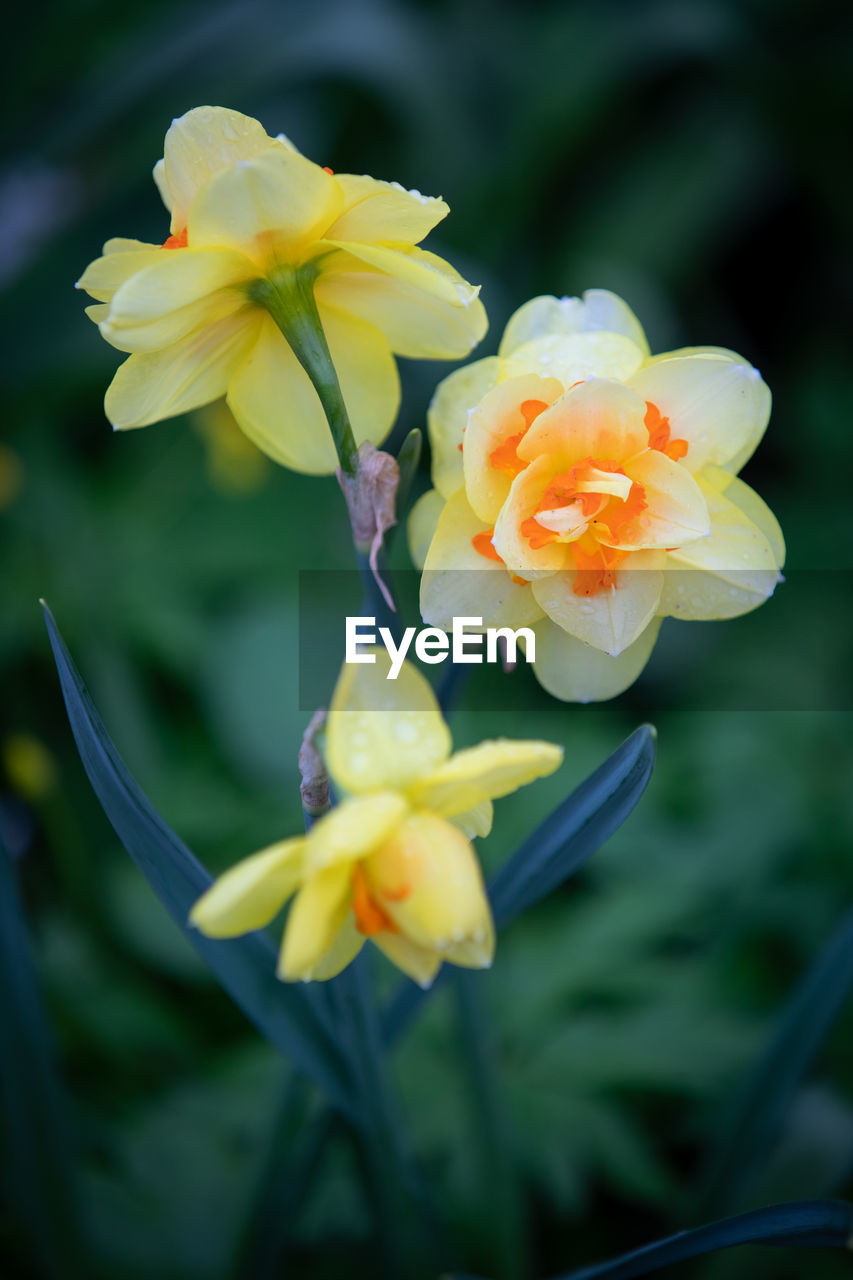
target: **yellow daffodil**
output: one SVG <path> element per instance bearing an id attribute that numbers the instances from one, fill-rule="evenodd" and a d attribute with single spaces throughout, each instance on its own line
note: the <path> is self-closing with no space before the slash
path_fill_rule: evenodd
<path id="1" fill-rule="evenodd" d="M 444 201 L 365 176 L 336 174 L 306 159 L 283 137 L 271 138 L 257 121 L 228 109 L 200 106 L 173 122 L 153 176 L 171 216 L 170 234 L 162 245 L 112 238 L 78 283 L 97 301 L 86 310 L 108 342 L 130 355 L 118 370 L 105 398 L 106 414 L 116 429 L 140 427 L 225 397 L 241 429 L 273 459 L 300 472 L 329 473 L 337 464 L 335 448 L 318 393 L 317 357 L 330 354 L 356 442 L 384 440 L 399 407 L 399 382 L 392 352 L 409 357 L 457 358 L 468 353 L 485 332 L 486 318 L 477 291 L 439 257 L 415 247 L 449 211 Z"/>
<path id="2" fill-rule="evenodd" d="M 443 961 L 474 968 L 490 966 L 496 942 L 480 866 L 468 837 L 487 834 L 492 825 L 492 801 L 558 768 L 563 750 L 546 742 L 493 740 L 451 755 L 451 736 L 427 681 L 406 662 L 395 682 L 387 679 L 390 662 L 386 651 L 376 649 L 375 664 L 345 666 L 337 684 L 327 722 L 325 755 L 329 774 L 344 799 L 315 823 L 307 835 L 285 840 L 237 864 L 219 879 L 194 906 L 190 921 L 208 936 L 228 938 L 266 926 L 292 895 L 277 972 L 283 980 L 326 979 L 344 969 L 369 937 L 395 965 L 424 987 L 430 985 Z"/>
<path id="3" fill-rule="evenodd" d="M 693 619 L 729 618 L 751 610 L 771 596 L 785 556 L 781 531 L 769 508 L 735 475 L 754 450 L 768 422 L 771 394 L 756 370 L 737 354 L 720 348 L 687 348 L 652 357 L 638 321 L 623 301 L 607 291 L 591 290 L 581 298 L 536 297 L 512 316 L 497 355 L 456 371 L 439 386 L 429 413 L 435 489 L 422 497 L 409 522 L 412 552 L 423 566 L 421 609 L 426 622 L 445 628 L 455 613 L 482 615 L 485 625 L 532 626 L 536 640 L 534 671 L 544 687 L 558 698 L 583 701 L 612 697 L 633 682 L 649 658 L 662 616 Z"/>

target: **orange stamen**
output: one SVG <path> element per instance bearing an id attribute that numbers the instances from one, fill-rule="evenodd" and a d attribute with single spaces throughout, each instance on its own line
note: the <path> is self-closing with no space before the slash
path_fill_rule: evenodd
<path id="1" fill-rule="evenodd" d="M 671 439 L 671 425 L 668 417 L 662 415 L 657 405 L 652 402 L 646 402 L 646 413 L 644 422 L 649 434 L 649 447 L 662 452 L 676 462 L 688 453 L 688 442 L 682 438 Z"/>
<path id="2" fill-rule="evenodd" d="M 327 166 L 323 166 L 323 171 L 332 176 L 334 175 L 334 170 Z"/>
<path id="3" fill-rule="evenodd" d="M 519 408 L 525 423 L 526 430 L 529 430 L 534 420 L 548 407 L 547 403 L 540 400 L 532 399 L 521 402 Z"/>
<path id="4" fill-rule="evenodd" d="M 383 931 L 399 932 L 397 926 L 372 896 L 361 864 L 356 862 L 352 877 L 352 887 L 353 895 L 352 904 L 357 930 L 367 938 Z"/>
<path id="5" fill-rule="evenodd" d="M 501 564 L 506 564 L 493 545 L 492 540 L 494 529 L 492 528 L 474 535 L 471 540 L 474 549 L 485 558 L 495 561 Z M 528 585 L 526 580 L 511 573 L 511 580 L 517 585 Z"/>
<path id="6" fill-rule="evenodd" d="M 493 468 L 507 471 L 513 478 L 528 466 L 526 462 L 518 457 L 517 447 L 536 418 L 548 407 L 547 403 L 540 400 L 530 399 L 520 403 L 519 410 L 526 425 L 522 431 L 507 438 L 490 453 L 489 462 Z"/>
<path id="7" fill-rule="evenodd" d="M 517 448 L 527 431 L 523 431 L 504 440 L 502 444 L 495 448 L 489 455 L 489 463 L 492 468 L 506 471 L 513 477 L 521 472 L 527 464 L 520 459 L 517 454 Z"/>
<path id="8" fill-rule="evenodd" d="M 471 540 L 474 549 L 482 556 L 488 559 L 502 563 L 502 559 L 491 541 L 494 532 L 493 528 L 474 535 Z"/>
<path id="9" fill-rule="evenodd" d="M 187 247 L 188 243 L 187 229 L 185 226 L 180 232 L 169 236 L 162 246 L 165 249 L 177 249 Z"/>
<path id="10" fill-rule="evenodd" d="M 603 546 L 584 537 L 571 545 L 571 549 L 577 570 L 573 587 L 573 593 L 580 596 L 589 597 L 607 589 L 617 588 L 616 571 L 618 565 L 628 556 L 627 552 Z"/>
<path id="11" fill-rule="evenodd" d="M 633 481 L 628 497 L 617 505 L 612 501 L 600 517 L 600 521 L 608 527 L 611 537 L 616 537 L 623 528 L 647 508 L 648 504 L 644 487 Z"/>
<path id="12" fill-rule="evenodd" d="M 557 532 L 543 528 L 536 519 L 534 515 L 523 521 L 520 526 L 520 532 L 528 541 L 532 549 L 537 550 L 554 541 L 558 536 Z"/>

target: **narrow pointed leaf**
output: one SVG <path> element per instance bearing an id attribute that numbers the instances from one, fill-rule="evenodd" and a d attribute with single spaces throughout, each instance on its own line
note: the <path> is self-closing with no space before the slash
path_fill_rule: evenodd
<path id="1" fill-rule="evenodd" d="M 600 767 L 561 803 L 492 877 L 487 887 L 497 927 L 503 926 L 565 882 L 624 823 L 643 793 L 654 768 L 656 733 L 652 726 L 644 725 L 635 730 Z M 406 981 L 401 983 L 385 1017 L 385 1037 L 392 1040 L 397 1037 L 429 993 Z M 445 965 L 431 991 L 442 981 Z"/>
<path id="2" fill-rule="evenodd" d="M 492 878 L 488 889 L 496 923 L 499 928 L 545 897 L 579 869 L 582 864 L 608 840 L 629 815 L 643 794 L 654 767 L 656 734 L 652 726 L 643 725 L 633 732 L 610 757 L 554 810 Z"/>
<path id="3" fill-rule="evenodd" d="M 735 1206 L 776 1139 L 786 1115 L 806 1075 L 853 986 L 853 911 L 849 911 L 794 991 L 777 1020 L 761 1055 L 749 1070 L 721 1124 L 700 1200 L 705 1211 L 713 1212 Z"/>
<path id="4" fill-rule="evenodd" d="M 792 1247 L 847 1247 L 853 1227 L 853 1207 L 842 1201 L 824 1200 L 805 1200 L 774 1205 L 725 1219 L 654 1242 L 614 1260 L 563 1274 L 557 1280 L 625 1280 L 654 1273 L 676 1262 L 739 1245 L 756 1244 Z"/>
<path id="5" fill-rule="evenodd" d="M 235 1002 L 262 1033 L 301 1071 L 322 1087 L 333 1102 L 344 1110 L 351 1109 L 347 1064 L 334 1037 L 326 1009 L 314 987 L 284 985 L 275 976 L 276 952 L 269 938 L 260 932 L 224 942 L 207 938 L 186 924 L 191 907 L 211 883 L 211 877 L 150 804 L 121 760 L 72 661 L 48 608 L 44 606 L 45 618 L 71 726 L 86 773 L 101 804 L 118 837 L 174 920 Z"/>
<path id="6" fill-rule="evenodd" d="M 395 502 L 395 509 L 398 525 L 402 525 L 402 519 L 415 474 L 421 457 L 423 441 L 423 434 L 419 428 L 413 428 L 405 438 L 397 456 L 397 460 L 399 468 L 399 480 Z"/>
<path id="7" fill-rule="evenodd" d="M 7 1190 L 29 1232 L 46 1276 L 59 1279 L 84 1274 L 82 1243 L 79 1235 L 67 1101 L 58 1077 L 36 984 L 31 949 L 11 858 L 0 843 L 0 1067 L 0 1094 L 8 1169 L 11 1174 Z"/>

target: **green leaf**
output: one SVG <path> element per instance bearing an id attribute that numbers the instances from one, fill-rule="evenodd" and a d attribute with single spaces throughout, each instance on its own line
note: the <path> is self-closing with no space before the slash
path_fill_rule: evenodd
<path id="1" fill-rule="evenodd" d="M 61 1278 L 85 1274 L 79 1231 L 66 1099 L 57 1075 L 35 980 L 30 944 L 12 861 L 0 842 L 0 1045 L 0 1084 L 9 1168 L 13 1173 L 7 1188 L 30 1232 L 47 1276 Z"/>
<path id="2" fill-rule="evenodd" d="M 285 985 L 275 977 L 276 952 L 268 936 L 259 932 L 228 941 L 210 940 L 186 924 L 191 907 L 211 883 L 211 877 L 150 804 L 122 762 L 67 651 L 49 609 L 44 605 L 45 618 L 71 726 L 86 773 L 107 816 L 122 843 L 174 920 L 235 1002 L 262 1033 L 301 1071 L 322 1087 L 336 1106 L 351 1114 L 352 1106 L 348 1066 L 335 1037 L 322 996 L 314 987 Z"/>
<path id="3" fill-rule="evenodd" d="M 700 1202 L 707 1212 L 735 1204 L 778 1136 L 784 1117 L 853 985 L 853 911 L 849 912 L 808 970 L 782 1010 L 762 1053 L 746 1075 L 717 1131 L 719 1135 L 712 1152 Z"/>
<path id="4" fill-rule="evenodd" d="M 413 428 L 405 438 L 397 456 L 397 460 L 399 468 L 399 480 L 395 502 L 395 510 L 398 526 L 402 524 L 402 520 L 412 483 L 420 461 L 423 443 L 423 434 L 419 428 Z"/>
<path id="5" fill-rule="evenodd" d="M 643 725 L 633 732 L 602 765 L 560 804 L 492 877 L 487 887 L 497 927 L 503 926 L 565 882 L 625 821 L 643 794 L 654 767 L 656 732 L 652 726 Z M 405 980 L 392 1001 L 385 1018 L 385 1035 L 390 1040 L 395 1040 L 428 993 Z"/>
<path id="6" fill-rule="evenodd" d="M 489 894 L 497 926 L 505 924 L 548 895 L 583 865 L 625 821 L 643 794 L 654 767 L 656 732 L 652 726 L 642 725 L 543 822 L 494 876 L 489 884 Z"/>
<path id="7" fill-rule="evenodd" d="M 742 1244 L 757 1244 L 796 1247 L 846 1247 L 853 1227 L 853 1207 L 839 1200 L 805 1200 L 774 1205 L 725 1219 L 657 1241 L 611 1261 L 563 1274 L 557 1280 L 626 1280 L 651 1273 L 679 1261 Z"/>

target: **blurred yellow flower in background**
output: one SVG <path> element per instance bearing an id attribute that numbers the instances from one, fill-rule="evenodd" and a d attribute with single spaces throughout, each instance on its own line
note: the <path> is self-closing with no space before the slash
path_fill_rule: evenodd
<path id="1" fill-rule="evenodd" d="M 28 733 L 11 733 L 4 738 L 0 753 L 4 770 L 15 792 L 29 802 L 37 802 L 43 799 L 55 789 L 57 775 L 56 762 L 51 751 L 41 740 Z"/>
<path id="2" fill-rule="evenodd" d="M 457 613 L 482 615 L 485 625 L 533 626 L 536 637 L 535 675 L 558 698 L 583 701 L 612 697 L 633 682 L 647 661 L 663 616 L 691 619 L 729 618 L 753 609 L 773 593 L 785 555 L 778 522 L 757 494 L 734 476 L 759 443 L 770 414 L 770 393 L 757 371 L 735 353 L 719 348 L 686 348 L 652 358 L 640 324 L 623 301 L 605 290 L 590 290 L 581 298 L 535 297 L 510 319 L 498 354 L 454 372 L 439 386 L 429 413 L 434 488 L 419 501 L 410 519 L 411 550 L 422 567 L 421 608 L 425 621 L 444 628 Z"/>
<path id="3" fill-rule="evenodd" d="M 492 800 L 554 771 L 562 761 L 562 748 L 545 742 L 493 740 L 451 755 L 451 736 L 428 682 L 406 662 L 395 682 L 387 678 L 390 662 L 387 651 L 375 649 L 375 664 L 344 666 L 328 715 L 325 756 L 330 777 L 345 798 L 302 836 L 283 841 L 239 863 L 221 876 L 193 908 L 190 921 L 208 936 L 235 937 L 268 924 L 293 894 L 281 949 L 279 976 L 285 980 L 325 979 L 334 976 L 354 958 L 368 936 L 390 960 L 422 986 L 429 986 L 443 961 L 472 968 L 488 967 L 493 959 L 495 933 L 480 866 L 468 837 L 487 834 L 492 824 Z"/>
<path id="4" fill-rule="evenodd" d="M 224 395 L 237 422 L 251 440 L 275 460 L 298 471 L 322 474 L 336 469 L 336 451 L 315 387 L 263 300 L 265 286 L 285 309 L 301 303 L 319 315 L 357 442 L 381 443 L 391 428 L 399 403 L 399 381 L 392 352 L 403 356 L 452 359 L 466 355 L 484 334 L 488 323 L 477 293 L 445 260 L 415 247 L 449 211 L 444 201 L 365 176 L 333 173 L 301 156 L 286 138 L 268 136 L 257 120 L 223 108 L 199 107 L 173 122 L 153 176 L 171 216 L 171 233 L 163 245 L 113 238 L 77 283 L 97 301 L 86 310 L 108 342 L 130 355 L 117 372 L 104 400 L 107 417 L 119 429 L 143 426 L 197 408 Z"/>
<path id="5" fill-rule="evenodd" d="M 224 400 L 218 400 L 194 412 L 191 417 L 191 424 L 202 440 L 205 450 L 208 477 L 212 485 L 221 492 L 236 495 L 247 494 L 261 489 L 273 469 L 269 459 L 257 449 L 239 428 L 233 415 Z"/>

